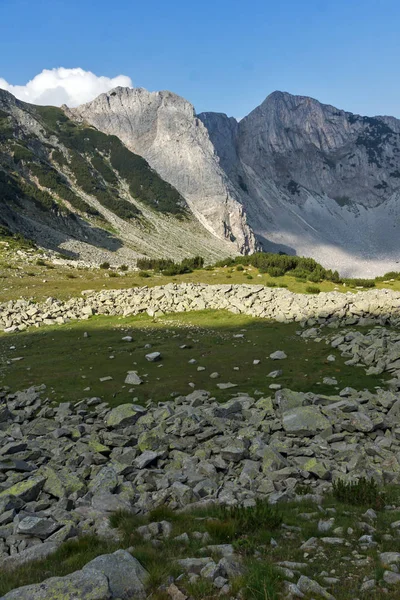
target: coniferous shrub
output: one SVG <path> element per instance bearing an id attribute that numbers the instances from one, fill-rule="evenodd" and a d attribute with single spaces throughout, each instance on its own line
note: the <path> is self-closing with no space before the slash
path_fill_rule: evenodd
<path id="1" fill-rule="evenodd" d="M 341 479 L 339 479 L 333 483 L 332 492 L 335 499 L 341 502 L 357 506 L 366 506 L 381 510 L 385 504 L 385 495 L 374 479 L 369 479 L 362 477 L 356 481 L 351 481 L 347 482 Z"/>

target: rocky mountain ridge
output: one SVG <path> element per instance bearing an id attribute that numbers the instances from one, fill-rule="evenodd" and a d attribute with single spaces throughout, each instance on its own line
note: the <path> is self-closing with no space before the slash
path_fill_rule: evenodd
<path id="1" fill-rule="evenodd" d="M 2 203 L 1 222 L 47 246 L 80 258 L 132 263 L 137 255 L 166 256 L 177 259 L 189 254 L 200 254 L 211 259 L 260 249 L 314 257 L 322 264 L 347 276 L 374 276 L 399 268 L 398 231 L 400 220 L 400 121 L 392 117 L 361 117 L 309 98 L 276 91 L 240 122 L 221 113 L 196 113 L 192 104 L 171 92 L 149 92 L 143 89 L 117 88 L 78 108 L 35 107 L 18 101 L 10 93 L 0 91 L 0 168 Z"/>
<path id="2" fill-rule="evenodd" d="M 130 148 L 146 158 L 151 166 L 180 191 L 201 221 L 218 236 L 233 236 L 241 252 L 252 251 L 258 241 L 266 251 L 280 251 L 315 257 L 325 265 L 346 274 L 372 276 L 396 268 L 398 257 L 397 231 L 400 215 L 399 191 L 400 187 L 400 121 L 392 117 L 363 117 L 323 104 L 311 98 L 276 91 L 240 122 L 219 113 L 196 114 L 192 105 L 171 92 L 148 92 L 142 89 L 117 88 L 67 113 L 72 117 L 89 122 L 100 130 L 117 135 Z"/>

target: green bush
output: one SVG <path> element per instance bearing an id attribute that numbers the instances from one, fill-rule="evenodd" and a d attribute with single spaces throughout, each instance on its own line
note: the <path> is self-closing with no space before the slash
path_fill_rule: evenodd
<path id="1" fill-rule="evenodd" d="M 400 278 L 400 272 L 393 271 L 385 273 L 383 276 L 379 276 L 375 278 L 375 282 L 382 282 L 388 280 L 394 279 L 395 280 L 399 280 Z"/>
<path id="2" fill-rule="evenodd" d="M 118 185 L 118 179 L 114 172 L 106 162 L 104 158 L 98 154 L 94 155 L 91 160 L 92 165 L 101 175 L 106 182 L 114 185 Z"/>
<path id="3" fill-rule="evenodd" d="M 101 214 L 73 192 L 69 186 L 67 181 L 54 169 L 48 165 L 41 163 L 40 165 L 36 164 L 29 164 L 30 172 L 36 177 L 41 185 L 52 190 L 53 191 L 64 200 L 68 202 L 76 209 L 91 216 L 94 216 L 103 218 Z"/>
<path id="4" fill-rule="evenodd" d="M 343 279 L 343 282 L 352 287 L 358 287 L 371 288 L 375 287 L 375 280 L 370 279 L 356 278 L 345 278 L 347 279 Z"/>
<path id="5" fill-rule="evenodd" d="M 244 271 L 244 269 L 243 265 L 239 264 L 236 268 L 236 271 Z"/>
<path id="6" fill-rule="evenodd" d="M 270 267 L 268 270 L 268 275 L 271 277 L 279 277 L 284 275 L 285 273 L 284 269 L 283 268 L 275 267 Z"/>
<path id="7" fill-rule="evenodd" d="M 65 166 L 69 164 L 67 159 L 64 154 L 60 151 L 58 150 L 54 150 L 52 153 L 52 159 L 57 162 L 60 166 Z"/>
<path id="8" fill-rule="evenodd" d="M 142 270 L 153 270 L 156 272 L 160 272 L 165 269 L 175 264 L 171 259 L 163 259 L 145 258 L 141 258 L 137 260 L 137 267 Z"/>
<path id="9" fill-rule="evenodd" d="M 333 483 L 332 492 L 335 499 L 343 503 L 358 506 L 367 506 L 379 510 L 383 508 L 385 504 L 385 493 L 380 488 L 375 480 L 363 477 L 356 481 L 351 481 L 347 482 L 341 479 L 339 479 Z"/>
<path id="10" fill-rule="evenodd" d="M 120 266 L 120 270 L 123 272 L 127 272 L 128 270 L 128 266 L 124 264 Z"/>
<path id="11" fill-rule="evenodd" d="M 86 193 L 93 196 L 105 207 L 121 218 L 127 220 L 136 218 L 140 213 L 136 206 L 127 200 L 120 198 L 117 190 L 105 186 L 96 171 L 90 168 L 89 164 L 82 157 L 79 153 L 73 152 L 71 158 L 70 167 L 75 176 L 77 185 Z"/>
<path id="12" fill-rule="evenodd" d="M 306 286 L 305 291 L 310 294 L 319 294 L 321 291 L 321 289 L 317 286 Z"/>
<path id="13" fill-rule="evenodd" d="M 232 545 L 236 553 L 246 556 L 250 556 L 254 555 L 255 551 L 258 550 L 258 544 L 256 540 L 252 537 L 243 537 L 233 541 Z"/>
<path id="14" fill-rule="evenodd" d="M 138 273 L 139 277 L 146 278 L 148 278 L 152 276 L 146 271 L 141 271 Z"/>
<path id="15" fill-rule="evenodd" d="M 226 258 L 216 262 L 214 265 L 216 267 L 221 267 L 232 266 L 234 263 L 235 265 L 235 260 L 233 258 L 229 257 L 227 258 Z"/>
<path id="16" fill-rule="evenodd" d="M 230 258 L 219 261 L 214 265 L 218 267 L 238 265 L 246 266 L 250 265 L 256 267 L 260 272 L 270 274 L 270 276 L 275 277 L 281 276 L 287 273 L 296 277 L 301 277 L 316 283 L 322 280 L 327 280 L 339 283 L 340 277 L 338 272 L 325 269 L 313 259 L 304 257 L 290 256 L 283 253 L 278 254 L 258 252 L 251 255 L 243 256 L 239 256 L 234 259 Z"/>
<path id="17" fill-rule="evenodd" d="M 106 269 L 104 270 L 110 269 L 110 263 L 107 261 L 106 261 L 102 263 L 101 262 L 100 267 L 102 269 Z"/>
<path id="18" fill-rule="evenodd" d="M 24 146 L 19 144 L 15 144 L 13 148 L 14 160 L 15 163 L 18 164 L 22 161 L 28 161 L 32 159 L 34 155 L 33 154 L 29 149 Z"/>
<path id="19" fill-rule="evenodd" d="M 252 280 L 253 278 L 254 277 L 250 274 L 249 274 L 245 277 L 249 280 Z"/>
<path id="20" fill-rule="evenodd" d="M 181 263 L 176 263 L 169 259 L 159 259 L 143 258 L 137 260 L 137 265 L 139 269 L 146 270 L 150 269 L 161 273 L 166 276 L 173 276 L 192 272 L 194 270 L 203 268 L 204 260 L 201 256 L 195 256 L 195 257 L 183 259 Z"/>
<path id="21" fill-rule="evenodd" d="M 225 543 L 229 543 L 233 541 L 237 535 L 235 527 L 235 522 L 231 520 L 222 521 L 218 520 L 212 520 L 207 523 L 206 527 L 207 531 L 212 538 L 215 542 L 221 544 Z"/>

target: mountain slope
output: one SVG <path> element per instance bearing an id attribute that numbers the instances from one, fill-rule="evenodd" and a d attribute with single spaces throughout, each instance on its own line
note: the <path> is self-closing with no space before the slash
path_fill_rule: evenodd
<path id="1" fill-rule="evenodd" d="M 22 233 L 44 247 L 58 250 L 72 257 L 97 262 L 108 260 L 112 263 L 131 262 L 137 255 L 166 256 L 177 259 L 194 253 L 213 258 L 237 253 L 235 245 L 229 241 L 219 240 L 197 221 L 181 194 L 154 171 L 143 158 L 128 150 L 117 137 L 107 135 L 91 127 L 71 121 L 60 108 L 28 105 L 17 100 L 9 93 L 0 90 L 0 223 L 13 231 Z"/>

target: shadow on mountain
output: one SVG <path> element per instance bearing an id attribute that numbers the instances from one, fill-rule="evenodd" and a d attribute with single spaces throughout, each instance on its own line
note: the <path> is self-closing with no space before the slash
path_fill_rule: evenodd
<path id="1" fill-rule="evenodd" d="M 20 233 L 42 247 L 50 250 L 57 251 L 68 256 L 72 259 L 80 259 L 79 253 L 72 250 L 64 249 L 63 244 L 71 240 L 111 252 L 115 252 L 123 246 L 122 241 L 112 233 L 100 227 L 91 225 L 78 215 L 66 216 L 60 214 L 48 213 L 40 214 L 40 222 L 35 211 L 25 211 L 23 215 L 7 206 L 2 205 L 1 221 L 13 232 Z"/>
<path id="2" fill-rule="evenodd" d="M 274 254 L 284 253 L 284 254 L 296 256 L 297 254 L 296 250 L 293 248 L 284 244 L 278 244 L 271 241 L 266 237 L 257 233 L 256 236 L 257 240 L 261 246 L 263 252 L 276 253 Z"/>

